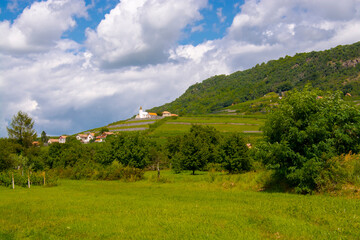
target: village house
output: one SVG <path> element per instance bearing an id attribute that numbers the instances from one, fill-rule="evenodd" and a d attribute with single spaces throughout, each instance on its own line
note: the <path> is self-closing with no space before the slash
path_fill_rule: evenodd
<path id="1" fill-rule="evenodd" d="M 57 143 L 59 143 L 59 139 L 49 139 L 48 142 L 48 144 Z"/>
<path id="2" fill-rule="evenodd" d="M 64 136 L 60 136 L 59 141 L 59 143 L 66 143 L 66 140 L 67 136 L 63 135 Z"/>
<path id="3" fill-rule="evenodd" d="M 95 135 L 94 133 L 90 133 L 88 134 L 78 134 L 76 137 L 76 139 L 82 142 L 83 143 L 88 143 L 92 140 L 95 139 Z"/>
<path id="4" fill-rule="evenodd" d="M 168 111 L 164 111 L 162 114 L 163 117 L 174 117 L 177 116 L 175 117 L 179 116 L 177 114 L 173 114 Z"/>
<path id="5" fill-rule="evenodd" d="M 157 119 L 158 117 L 159 116 L 155 113 L 147 113 L 149 114 L 149 118 L 152 119 Z"/>
<path id="6" fill-rule="evenodd" d="M 100 136 L 96 136 L 96 138 L 95 142 L 105 142 L 106 136 L 102 135 L 98 135 Z"/>
<path id="7" fill-rule="evenodd" d="M 167 111 L 164 111 L 162 114 L 163 117 L 171 117 L 171 113 Z"/>
<path id="8" fill-rule="evenodd" d="M 105 142 L 106 137 L 109 135 L 113 135 L 115 133 L 111 132 L 103 132 L 101 135 L 97 136 L 96 137 L 95 143 L 96 142 Z"/>

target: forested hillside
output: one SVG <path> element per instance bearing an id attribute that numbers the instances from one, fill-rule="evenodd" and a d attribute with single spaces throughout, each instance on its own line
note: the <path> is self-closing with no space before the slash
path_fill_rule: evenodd
<path id="1" fill-rule="evenodd" d="M 179 114 L 198 114 L 209 113 L 231 105 L 233 104 L 255 99 L 269 92 L 281 92 L 290 90 L 294 88 L 302 89 L 306 83 L 311 83 L 312 86 L 323 90 L 338 90 L 355 95 L 360 95 L 360 41 L 351 45 L 339 46 L 329 50 L 317 52 L 303 53 L 299 53 L 292 57 L 288 56 L 276 60 L 272 60 L 266 63 L 258 64 L 253 68 L 243 71 L 239 71 L 229 75 L 221 75 L 212 77 L 189 87 L 187 91 L 173 102 L 152 109 L 149 111 L 157 112 L 167 110 Z"/>

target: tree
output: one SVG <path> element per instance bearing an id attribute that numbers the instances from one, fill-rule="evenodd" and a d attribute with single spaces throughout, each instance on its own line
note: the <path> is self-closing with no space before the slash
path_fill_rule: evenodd
<path id="1" fill-rule="evenodd" d="M 265 147 L 268 152 L 272 154 L 263 159 L 265 164 L 275 169 L 279 177 L 284 178 L 300 192 L 310 192 L 316 188 L 318 175 L 326 164 L 327 160 L 338 155 L 351 152 L 358 153 L 360 149 L 360 142 L 358 137 L 360 133 L 360 111 L 346 103 L 341 97 L 341 92 L 328 93 L 315 89 L 314 91 L 308 84 L 303 91 L 299 91 L 295 90 L 288 93 L 285 99 L 280 102 L 279 106 L 273 113 L 269 115 L 263 130 L 268 145 Z"/>
<path id="2" fill-rule="evenodd" d="M 245 171 L 249 171 L 251 167 L 251 163 L 249 155 L 249 151 L 244 139 L 239 133 L 234 133 L 229 136 L 225 137 L 224 141 L 222 142 L 221 147 L 222 164 L 225 169 L 229 171 L 229 173 Z"/>
<path id="3" fill-rule="evenodd" d="M 191 128 L 189 133 L 179 138 L 180 137 L 175 138 L 178 142 L 170 140 L 170 144 L 167 145 L 169 151 L 172 155 L 172 162 L 175 169 L 177 171 L 181 169 L 186 170 L 192 170 L 192 174 L 194 174 L 196 170 L 201 170 L 207 163 L 216 162 L 219 158 L 219 150 L 220 136 L 218 132 L 215 128 L 207 126 L 204 127 L 200 125 L 193 125 Z M 178 147 L 174 146 L 178 143 Z"/>
<path id="4" fill-rule="evenodd" d="M 41 135 L 41 139 L 43 143 L 47 143 L 48 139 L 47 135 L 45 131 L 42 131 Z"/>
<path id="5" fill-rule="evenodd" d="M 149 150 L 153 143 L 149 138 L 144 135 L 140 133 L 124 133 L 119 135 L 115 138 L 110 141 L 111 147 L 111 152 L 112 160 L 116 160 L 122 164 L 127 166 L 144 169 L 148 165 L 150 160 L 149 157 Z"/>
<path id="6" fill-rule="evenodd" d="M 34 124 L 34 121 L 29 117 L 27 113 L 22 113 L 24 112 L 20 111 L 16 114 L 18 115 L 13 116 L 12 121 L 10 124 L 10 128 L 7 127 L 8 134 L 9 138 L 14 139 L 21 145 L 26 148 L 31 146 L 33 141 L 35 140 L 37 136 L 36 132 L 33 128 Z"/>
<path id="7" fill-rule="evenodd" d="M 15 161 L 14 156 L 16 156 L 16 154 L 20 147 L 17 143 L 14 142 L 14 140 L 5 138 L 0 138 L 0 171 L 6 170 L 11 168 L 14 167 L 15 167 Z"/>
<path id="8" fill-rule="evenodd" d="M 109 132 L 109 129 L 106 127 L 102 127 L 99 132 L 100 136 L 101 135 L 105 132 Z"/>

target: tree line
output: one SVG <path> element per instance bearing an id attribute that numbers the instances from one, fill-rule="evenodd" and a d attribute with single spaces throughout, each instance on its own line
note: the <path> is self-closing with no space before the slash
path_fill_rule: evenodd
<path id="1" fill-rule="evenodd" d="M 263 130 L 264 136 L 252 149 L 246 145 L 246 139 L 239 133 L 224 134 L 209 126 L 193 125 L 188 133 L 168 138 L 165 144 L 160 144 L 145 133 L 124 133 L 108 136 L 105 143 L 93 144 L 82 144 L 73 137 L 68 137 L 66 144 L 54 143 L 47 147 L 37 147 L 29 146 L 28 138 L 35 137 L 32 126 L 26 118 L 17 116 L 13 118 L 12 130 L 22 129 L 16 133 L 9 131 L 9 138 L 0 138 L 0 171 L 19 169 L 30 169 L 34 171 L 53 170 L 60 176 L 76 179 L 103 179 L 107 180 L 120 179 L 134 180 L 141 179 L 145 169 L 155 169 L 155 165 L 160 165 L 164 168 L 170 168 L 177 173 L 189 169 L 193 175 L 199 170 L 207 170 L 213 168 L 220 170 L 225 170 L 229 173 L 239 173 L 258 169 L 254 165 L 265 167 L 273 172 L 273 180 L 284 183 L 299 193 L 311 193 L 318 190 L 334 190 L 347 183 L 360 185 L 360 159 L 358 154 L 360 150 L 360 110 L 343 100 L 343 92 L 323 91 L 307 85 L 302 91 L 296 90 L 289 91 L 279 104 L 268 116 Z M 23 128 L 13 127 L 19 123 L 16 119 L 25 119 Z M 19 111 L 18 115 L 25 114 Z"/>

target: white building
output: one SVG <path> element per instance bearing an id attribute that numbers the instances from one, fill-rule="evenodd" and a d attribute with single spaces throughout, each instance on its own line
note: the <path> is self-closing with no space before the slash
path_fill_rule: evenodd
<path id="1" fill-rule="evenodd" d="M 95 138 L 95 134 L 94 133 L 91 133 L 87 134 L 78 134 L 76 137 L 77 140 L 79 140 L 84 143 L 88 143 Z"/>
<path id="2" fill-rule="evenodd" d="M 139 112 L 138 116 L 137 114 L 135 118 L 138 119 L 142 119 L 149 118 L 149 113 L 142 110 L 142 107 L 140 107 Z"/>
<path id="3" fill-rule="evenodd" d="M 66 141 L 67 136 L 63 135 L 64 136 L 60 136 L 59 141 L 59 143 L 65 143 Z"/>

